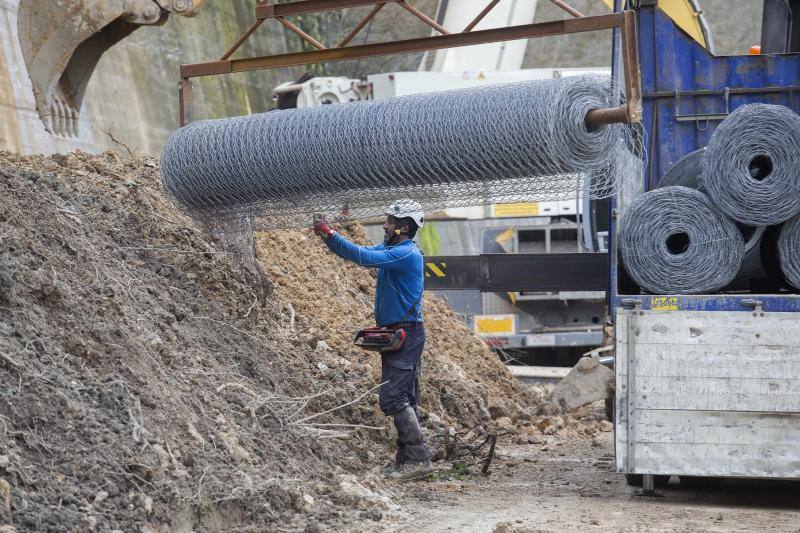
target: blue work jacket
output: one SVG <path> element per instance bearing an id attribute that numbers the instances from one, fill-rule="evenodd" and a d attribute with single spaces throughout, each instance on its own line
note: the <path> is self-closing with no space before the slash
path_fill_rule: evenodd
<path id="1" fill-rule="evenodd" d="M 424 283 L 423 258 L 421 252 L 411 239 L 392 246 L 387 246 L 383 243 L 369 247 L 359 246 L 350 242 L 337 232 L 324 242 L 336 255 L 366 267 L 377 268 L 377 280 L 375 294 L 374 314 L 378 326 L 384 326 L 401 322 L 422 322 L 422 294 Z"/>

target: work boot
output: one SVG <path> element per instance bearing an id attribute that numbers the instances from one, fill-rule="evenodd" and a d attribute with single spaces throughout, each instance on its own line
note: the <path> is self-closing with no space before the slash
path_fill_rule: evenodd
<path id="1" fill-rule="evenodd" d="M 387 477 L 396 470 L 400 468 L 404 463 L 397 460 L 391 462 L 386 464 L 385 466 L 381 468 L 381 473 L 383 477 Z"/>
<path id="2" fill-rule="evenodd" d="M 416 413 L 410 405 L 393 414 L 394 422 L 397 432 L 397 439 L 398 451 L 395 462 L 396 466 L 391 472 L 384 475 L 390 479 L 407 479 L 407 475 L 411 475 L 410 479 L 416 479 L 424 476 L 431 471 L 430 454 L 425 446 L 422 431 Z"/>
<path id="3" fill-rule="evenodd" d="M 411 481 L 424 479 L 434 471 L 430 460 L 425 460 L 423 461 L 408 461 L 397 468 L 385 477 L 390 480 L 397 481 Z"/>

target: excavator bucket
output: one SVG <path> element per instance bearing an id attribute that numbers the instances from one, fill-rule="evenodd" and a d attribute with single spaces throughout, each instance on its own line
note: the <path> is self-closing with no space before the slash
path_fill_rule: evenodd
<path id="1" fill-rule="evenodd" d="M 37 110 L 49 133 L 65 136 L 73 136 L 78 134 L 78 119 L 84 93 L 93 71 L 103 53 L 138 27 L 121 18 L 126 14 L 126 3 L 122 0 L 86 0 L 77 2 L 44 0 L 24 0 L 20 3 L 18 15 L 18 30 L 21 47 L 33 87 Z"/>
<path id="2" fill-rule="evenodd" d="M 142 25 L 164 24 L 170 12 L 186 16 L 194 16 L 205 0 L 69 0 L 21 0 L 18 13 L 18 30 L 20 43 L 33 88 L 37 110 L 49 133 L 64 136 L 77 136 L 78 123 L 83 97 L 90 78 L 103 53 Z"/>

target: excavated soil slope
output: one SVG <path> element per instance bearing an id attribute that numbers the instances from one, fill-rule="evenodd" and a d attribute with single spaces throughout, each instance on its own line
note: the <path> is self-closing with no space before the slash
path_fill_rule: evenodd
<path id="1" fill-rule="evenodd" d="M 353 330 L 370 323 L 373 273 L 334 258 L 309 232 L 264 233 L 258 236 L 258 252 L 274 290 L 261 306 L 233 256 L 181 214 L 161 195 L 156 159 L 76 153 L 50 157 L 0 154 L 0 433 L 0 529 L 23 531 L 226 531 L 294 530 L 379 525 L 393 491 L 373 473 L 388 458 L 392 434 L 376 405 L 377 366 L 374 354 L 358 352 L 349 345 Z M 525 421 L 542 400 L 542 392 L 519 385 L 443 303 L 425 299 L 429 341 L 424 357 L 423 418 L 434 449 L 448 425 L 475 435 L 496 431 L 494 419 Z M 362 239 L 356 226 L 348 234 Z"/>

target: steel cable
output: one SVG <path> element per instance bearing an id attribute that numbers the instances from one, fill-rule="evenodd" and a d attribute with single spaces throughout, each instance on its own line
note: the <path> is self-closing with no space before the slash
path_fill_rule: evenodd
<path id="1" fill-rule="evenodd" d="M 640 287 L 654 294 L 693 294 L 713 292 L 729 284 L 740 269 L 744 256 L 744 240 L 736 225 L 714 206 L 706 195 L 696 190 L 680 186 L 669 186 L 644 193 L 623 213 L 620 223 L 620 251 L 626 271 Z"/>
<path id="2" fill-rule="evenodd" d="M 763 104 L 750 104 L 739 107 L 724 120 L 713 133 L 703 159 L 700 180 L 701 187 L 721 210 L 737 221 L 753 226 L 772 225 L 780 223 L 800 212 L 800 117 L 790 109 L 782 106 Z"/>
<path id="3" fill-rule="evenodd" d="M 262 227 L 287 227 L 307 225 L 312 211 L 348 219 L 359 219 L 382 214 L 385 207 L 398 197 L 410 197 L 421 203 L 426 210 L 491 203 L 572 199 L 583 193 L 599 199 L 616 193 L 616 176 L 641 171 L 643 154 L 641 127 L 614 124 L 589 131 L 584 120 L 589 110 L 619 105 L 610 78 L 601 76 L 572 77 L 273 112 L 249 116 L 195 122 L 171 134 L 162 153 L 161 170 L 163 186 L 175 201 L 195 217 L 206 219 L 258 217 Z"/>

